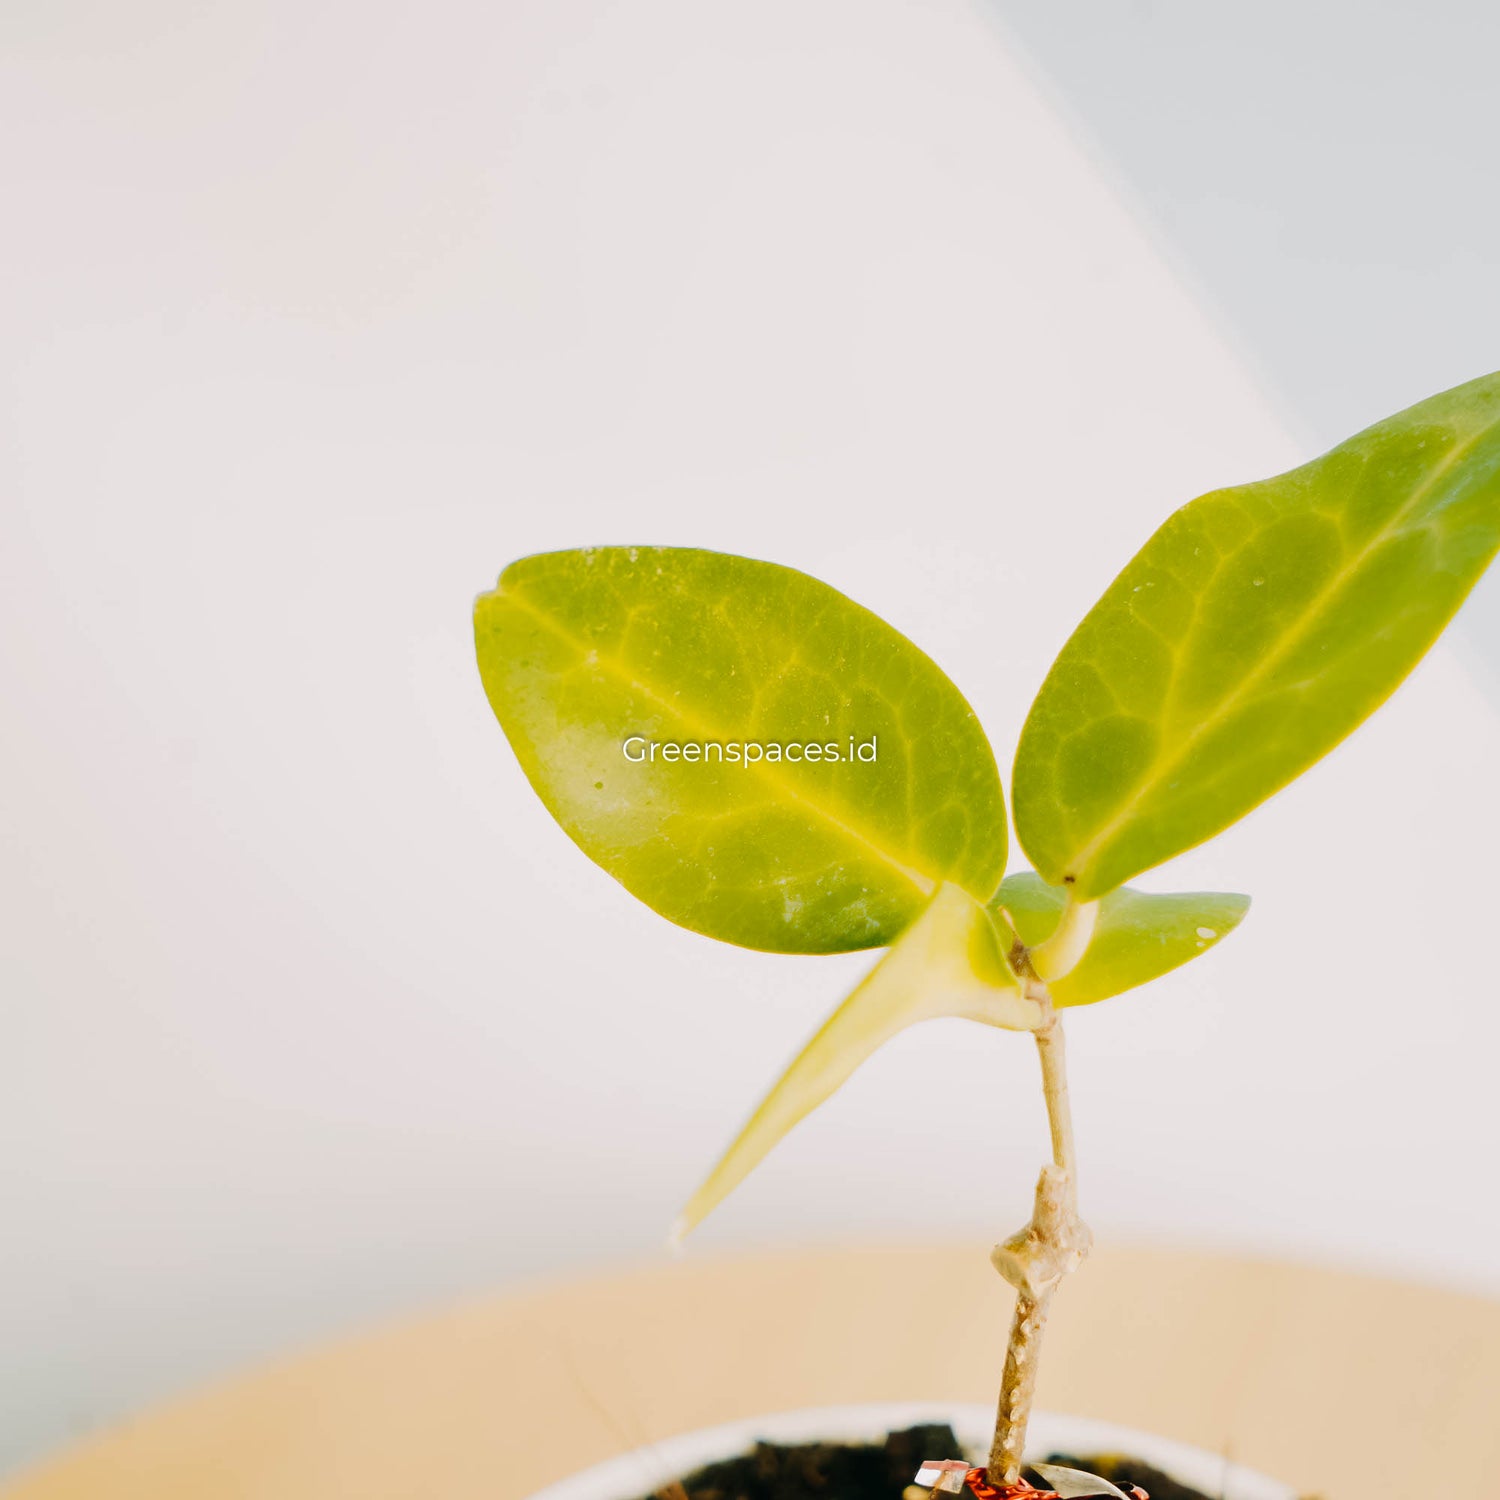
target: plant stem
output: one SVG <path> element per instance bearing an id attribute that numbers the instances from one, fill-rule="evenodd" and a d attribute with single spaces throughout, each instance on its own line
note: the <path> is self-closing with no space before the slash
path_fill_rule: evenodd
<path id="1" fill-rule="evenodd" d="M 1049 1024 L 1034 1034 L 1040 1061 L 1053 1155 L 1053 1164 L 1066 1178 L 1066 1202 L 1069 1212 L 1076 1215 L 1077 1199 L 1077 1177 L 1076 1154 L 1066 1069 L 1066 1048 L 1061 1019 L 1051 1011 Z"/>
<path id="2" fill-rule="evenodd" d="M 1022 981 L 1031 997 L 1045 1002 L 1047 1022 L 1035 1032 L 1048 1114 L 1053 1159 L 1039 1178 L 1031 1223 L 992 1252 L 992 1262 L 1018 1292 L 1011 1326 L 988 1472 L 992 1484 L 1015 1484 L 1019 1479 L 1028 1423 L 1035 1392 L 1041 1340 L 1055 1290 L 1063 1277 L 1079 1265 L 1089 1249 L 1090 1234 L 1077 1215 L 1076 1159 L 1067 1085 L 1064 1036 L 1044 984 L 1028 977 Z"/>
<path id="3" fill-rule="evenodd" d="M 1009 1336 L 998 1415 L 988 1466 L 988 1477 L 991 1484 L 1014 1484 L 1019 1480 L 1030 1412 L 1035 1393 L 1040 1341 L 1045 1328 L 1053 1291 L 1049 1290 L 1038 1299 L 1019 1292 Z"/>

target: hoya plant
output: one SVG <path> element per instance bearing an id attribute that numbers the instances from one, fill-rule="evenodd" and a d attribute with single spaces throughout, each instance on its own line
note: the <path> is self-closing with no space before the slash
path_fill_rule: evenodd
<path id="1" fill-rule="evenodd" d="M 688 548 L 603 547 L 530 556 L 512 564 L 475 608 L 478 663 L 488 698 L 535 792 L 578 847 L 650 907 L 683 927 L 756 950 L 808 954 L 887 949 L 796 1057 L 688 1202 L 676 1233 L 698 1225 L 796 1123 L 829 1097 L 880 1044 L 922 1019 L 955 1016 L 1031 1036 L 1038 1050 L 1053 1158 L 1041 1169 L 1031 1221 L 992 1251 L 993 1265 L 1017 1291 L 988 1472 L 993 1485 L 1017 1485 L 1044 1327 L 1056 1288 L 1087 1254 L 1091 1236 L 1079 1216 L 1061 1012 L 1121 995 L 1207 952 L 1242 921 L 1250 901 L 1235 893 L 1149 893 L 1127 883 L 1227 828 L 1317 761 L 1381 705 L 1429 649 L 1500 546 L 1500 373 L 1441 394 L 1364 431 L 1315 461 L 1273 479 L 1210 492 L 1179 509 L 1141 548 L 1065 643 L 1028 713 L 1014 759 L 1010 791 L 1016 838 L 1031 867 L 1008 874 L 1008 815 L 995 754 L 967 701 L 937 665 L 888 624 L 827 585 L 785 566 Z"/>

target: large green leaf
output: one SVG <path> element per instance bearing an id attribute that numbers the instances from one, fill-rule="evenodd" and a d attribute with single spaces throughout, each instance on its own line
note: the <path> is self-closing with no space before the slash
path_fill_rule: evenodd
<path id="1" fill-rule="evenodd" d="M 1500 375 L 1491 375 L 1434 398 L 1367 430 L 1313 463 L 1271 480 L 1203 495 L 1173 515 L 1118 577 L 1063 648 L 1027 718 L 1016 757 L 1013 792 L 1018 837 L 1040 875 L 1087 900 L 1219 832 L 1318 760 L 1385 700 L 1428 649 L 1500 546 Z"/>
<path id="2" fill-rule="evenodd" d="M 982 903 L 996 890 L 1006 862 L 1006 817 L 994 756 L 971 709 L 941 670 L 896 630 L 828 586 L 786 567 L 698 550 L 611 547 L 537 555 L 513 564 L 474 610 L 478 661 L 488 697 L 531 783 L 554 817 L 585 852 L 655 910 L 691 929 L 753 948 L 787 952 L 831 952 L 887 945 L 913 920 L 944 880 L 955 882 Z M 650 759 L 649 743 L 709 747 Z"/>
<path id="3" fill-rule="evenodd" d="M 1007 1029 L 1032 1030 L 1042 1019 L 1040 1006 L 1022 996 L 1002 950 L 1000 936 L 984 909 L 961 889 L 945 883 L 923 913 L 837 1009 L 787 1069 L 688 1204 L 673 1231 L 676 1239 L 687 1233 L 729 1194 L 788 1131 L 833 1093 L 879 1047 L 902 1030 L 922 1020 L 959 1016 Z"/>
<path id="4" fill-rule="evenodd" d="M 1250 906 L 1250 897 L 1227 893 L 1149 893 L 1122 886 L 1101 899 L 1090 942 L 1080 962 L 1064 976 L 1049 983 L 1049 991 L 1057 1007 L 1088 1004 L 1117 995 L 1167 973 L 1214 946 L 1240 923 Z M 1058 924 L 1067 898 L 1064 890 L 1048 884 L 1030 871 L 1006 877 L 990 907 L 1006 916 L 1023 943 L 1032 949 L 1050 937 Z"/>

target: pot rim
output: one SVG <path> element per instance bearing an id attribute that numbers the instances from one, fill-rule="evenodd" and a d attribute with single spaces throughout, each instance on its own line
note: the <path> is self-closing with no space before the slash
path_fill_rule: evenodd
<path id="1" fill-rule="evenodd" d="M 682 1432 L 591 1466 L 537 1491 L 531 1500 L 638 1500 L 702 1465 L 749 1451 L 757 1440 L 788 1443 L 822 1440 L 867 1441 L 883 1438 L 889 1431 L 929 1422 L 951 1423 L 964 1449 L 980 1454 L 987 1445 L 994 1412 L 978 1404 L 930 1401 L 863 1403 L 788 1410 Z M 1118 1424 L 1060 1413 L 1036 1412 L 1031 1420 L 1026 1453 L 1039 1459 L 1052 1450 L 1126 1452 L 1191 1487 L 1222 1500 L 1297 1500 L 1296 1491 L 1283 1483 L 1203 1449 Z"/>

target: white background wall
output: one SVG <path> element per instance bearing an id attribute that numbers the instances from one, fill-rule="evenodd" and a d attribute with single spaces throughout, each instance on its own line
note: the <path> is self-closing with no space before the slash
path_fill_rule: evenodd
<path id="1" fill-rule="evenodd" d="M 793 960 L 740 952 L 670 928 L 586 863 L 537 806 L 488 712 L 471 661 L 469 602 L 516 555 L 590 541 L 702 543 L 802 566 L 890 617 L 956 677 L 1007 759 L 1031 695 L 1067 631 L 1165 511 L 1209 486 L 1273 473 L 1315 451 L 1128 187 L 1039 88 L 993 11 L 965 0 L 632 0 L 135 2 L 17 0 L 0 12 L 0 157 L 3 161 L 0 736 L 0 1469 L 202 1377 L 362 1322 L 531 1275 L 654 1255 L 675 1209 L 772 1074 L 870 959 Z M 1492 830 L 1500 827 L 1500 719 L 1464 660 L 1443 648 L 1360 738 L 1231 834 L 1145 883 L 1247 889 L 1257 904 L 1241 933 L 1187 974 L 1077 1017 L 1071 1028 L 1087 1210 L 1101 1236 L 1172 1238 L 1370 1266 L 1500 1291 L 1500 1209 L 1464 1185 L 1496 1157 Z M 942 1022 L 899 1039 L 779 1152 L 703 1234 L 703 1247 L 870 1234 L 970 1234 L 978 1253 L 1024 1218 L 1045 1139 L 1031 1056 L 1018 1038 Z M 1476 372 L 1387 349 L 1367 419 Z M 935 1110 L 930 1079 L 941 1062 L 952 1094 Z"/>

